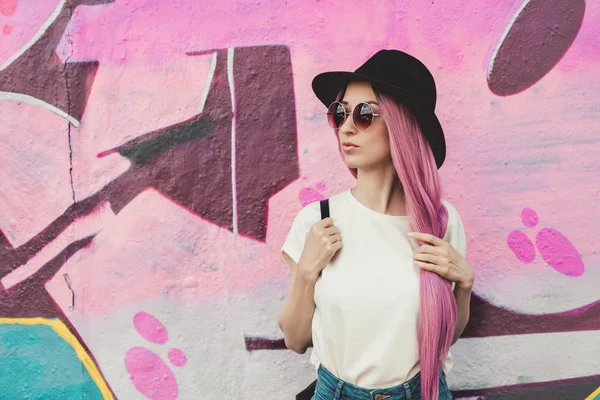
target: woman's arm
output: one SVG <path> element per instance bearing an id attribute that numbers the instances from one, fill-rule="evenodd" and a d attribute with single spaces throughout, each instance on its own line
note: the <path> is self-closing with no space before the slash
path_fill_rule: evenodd
<path id="1" fill-rule="evenodd" d="M 315 311 L 314 294 L 314 288 L 315 282 L 305 274 L 298 272 L 298 268 L 296 264 L 288 255 L 284 253 L 284 258 L 292 273 L 288 295 L 285 300 L 278 318 L 278 324 L 284 335 L 286 346 L 295 352 L 301 354 L 305 353 L 312 341 L 312 319 Z"/>
<path id="2" fill-rule="evenodd" d="M 457 310 L 457 314 L 456 327 L 452 343 L 453 345 L 459 339 L 467 324 L 469 320 L 470 314 L 470 301 L 472 289 L 472 285 L 461 285 L 457 284 L 454 289 L 454 294 L 456 301 Z"/>
<path id="3" fill-rule="evenodd" d="M 314 294 L 314 287 L 322 271 L 342 245 L 341 237 L 331 218 L 326 218 L 313 225 L 306 236 L 305 243 L 302 253 L 297 264 L 284 250 L 282 255 L 292 274 L 289 291 L 281 310 L 278 320 L 278 324 L 284 335 L 286 346 L 297 353 L 303 354 L 312 343 L 312 319 L 315 311 Z"/>

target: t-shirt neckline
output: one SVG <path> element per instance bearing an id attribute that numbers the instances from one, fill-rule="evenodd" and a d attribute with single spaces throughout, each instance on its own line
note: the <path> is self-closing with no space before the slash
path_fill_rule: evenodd
<path id="1" fill-rule="evenodd" d="M 351 204 L 362 212 L 364 212 L 374 217 L 382 220 L 409 223 L 409 216 L 407 215 L 400 216 L 396 215 L 384 214 L 376 211 L 368 207 L 356 199 L 352 193 L 350 188 L 346 192 L 346 197 Z"/>

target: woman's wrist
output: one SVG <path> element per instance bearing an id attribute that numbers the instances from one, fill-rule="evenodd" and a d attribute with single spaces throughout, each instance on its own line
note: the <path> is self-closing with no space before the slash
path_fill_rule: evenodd
<path id="1" fill-rule="evenodd" d="M 302 265 L 300 260 L 298 264 L 297 271 L 297 276 L 300 280 L 300 283 L 304 285 L 310 285 L 314 286 L 314 285 L 318 279 L 318 274 L 316 277 L 315 274 L 311 272 L 311 269 L 307 268 Z"/>
<path id="2" fill-rule="evenodd" d="M 472 290 L 473 284 L 473 280 L 471 279 L 472 280 L 468 280 L 457 282 L 456 283 L 456 288 L 463 291 L 467 292 L 471 292 Z"/>

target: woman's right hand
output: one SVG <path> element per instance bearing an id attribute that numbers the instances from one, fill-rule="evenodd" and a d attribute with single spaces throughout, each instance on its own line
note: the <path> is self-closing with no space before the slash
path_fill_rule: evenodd
<path id="1" fill-rule="evenodd" d="M 312 282 L 316 282 L 320 275 L 322 270 L 325 268 L 332 258 L 342 247 L 342 242 L 339 230 L 334 224 L 332 218 L 325 218 L 312 226 L 306 236 L 304 248 L 303 252 L 298 262 L 298 268 L 297 272 L 307 279 Z"/>

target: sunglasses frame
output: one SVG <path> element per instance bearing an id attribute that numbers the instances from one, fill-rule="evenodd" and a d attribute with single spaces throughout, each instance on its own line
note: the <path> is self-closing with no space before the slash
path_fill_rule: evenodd
<path id="1" fill-rule="evenodd" d="M 376 117 L 381 117 L 381 114 L 376 114 L 371 104 L 367 102 L 359 102 L 349 114 L 346 110 L 346 107 L 342 103 L 338 101 L 333 101 L 329 106 L 327 110 L 327 119 L 330 126 L 334 129 L 340 129 L 346 121 L 349 116 L 353 117 L 352 118 L 352 122 L 355 128 L 361 130 L 366 130 L 371 126 L 374 121 Z M 353 113 L 360 113 L 360 109 L 366 104 L 370 109 L 373 117 L 367 126 L 363 128 L 359 127 L 356 123 L 356 119 Z M 329 115 L 335 115 L 330 110 L 334 104 L 340 105 L 344 111 L 344 115 L 343 119 L 338 127 L 332 125 Z"/>

